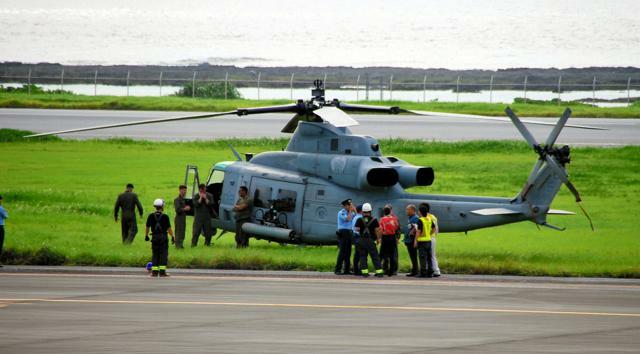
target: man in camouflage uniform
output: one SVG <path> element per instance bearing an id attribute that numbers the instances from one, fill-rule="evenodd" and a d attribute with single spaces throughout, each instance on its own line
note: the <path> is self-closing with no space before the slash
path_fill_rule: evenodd
<path id="1" fill-rule="evenodd" d="M 133 241 L 137 233 L 137 222 L 135 212 L 136 206 L 138 210 L 141 218 L 143 214 L 143 209 L 136 193 L 133 192 L 134 186 L 130 183 L 126 185 L 126 190 L 118 196 L 114 208 L 114 214 L 115 222 L 118 223 L 118 216 L 120 209 L 122 209 L 121 224 L 121 235 L 123 244 L 131 244 Z"/>
<path id="2" fill-rule="evenodd" d="M 174 199 L 175 216 L 174 220 L 175 232 L 175 247 L 182 250 L 185 237 L 186 223 L 186 213 L 190 210 L 190 206 L 186 204 L 186 199 L 185 199 L 187 188 L 185 185 L 179 185 L 179 196 Z"/>

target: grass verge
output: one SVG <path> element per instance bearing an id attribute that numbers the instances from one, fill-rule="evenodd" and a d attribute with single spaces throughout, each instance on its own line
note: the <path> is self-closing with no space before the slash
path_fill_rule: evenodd
<path id="1" fill-rule="evenodd" d="M 10 215 L 6 228 L 5 252 L 1 261 L 8 264 L 64 264 L 69 265 L 144 266 L 150 257 L 150 245 L 144 242 L 141 231 L 134 244 L 128 247 L 120 246 L 119 226 L 113 222 L 112 209 L 116 196 L 128 182 L 134 183 L 147 213 L 154 198 L 173 199 L 182 180 L 186 163 L 206 168 L 216 161 L 234 159 L 226 144 L 231 141 L 239 150 L 255 152 L 281 149 L 287 142 L 283 139 L 270 139 L 172 143 L 121 139 L 101 141 L 6 141 L 16 132 L 0 129 L 0 191 Z M 438 254 L 443 272 L 495 274 L 576 276 L 640 277 L 640 240 L 635 226 L 640 213 L 640 146 L 616 148 L 576 148 L 572 150 L 571 178 L 584 196 L 586 206 L 594 220 L 597 231 L 592 233 L 583 216 L 550 217 L 550 224 L 568 227 L 566 232 L 538 228 L 527 222 L 464 233 L 442 234 L 438 240 Z M 432 187 L 414 189 L 419 192 L 497 196 L 512 196 L 519 190 L 536 158 L 522 142 L 486 142 L 445 143 L 397 140 L 381 140 L 384 154 L 392 154 L 415 164 L 435 167 L 437 179 Z M 311 247 L 283 246 L 253 239 L 250 249 L 235 250 L 232 234 L 226 234 L 216 241 L 214 247 L 170 251 L 170 267 L 239 269 L 332 270 L 336 254 L 336 247 Z M 578 211 L 569 192 L 563 189 L 554 203 L 553 208 Z M 405 248 L 400 245 L 400 269 L 406 271 L 409 263 Z"/>
<path id="2" fill-rule="evenodd" d="M 0 108 L 43 108 L 66 109 L 89 109 L 179 111 L 227 111 L 242 107 L 252 107 L 282 104 L 292 102 L 289 100 L 246 100 L 242 99 L 232 100 L 176 97 L 131 97 L 109 96 L 92 96 L 61 94 L 37 94 L 29 95 L 22 93 L 0 93 Z M 559 117 L 566 107 L 570 107 L 573 112 L 573 117 L 621 118 L 640 118 L 640 104 L 636 103 L 630 107 L 622 107 L 606 108 L 571 102 L 558 105 L 554 103 L 538 103 L 529 104 L 517 103 L 509 105 L 517 113 L 523 116 L 548 117 Z M 408 109 L 495 116 L 504 116 L 504 109 L 507 105 L 500 103 L 463 103 L 429 102 L 424 103 L 401 101 L 368 101 L 367 104 L 388 106 L 393 105 Z"/>

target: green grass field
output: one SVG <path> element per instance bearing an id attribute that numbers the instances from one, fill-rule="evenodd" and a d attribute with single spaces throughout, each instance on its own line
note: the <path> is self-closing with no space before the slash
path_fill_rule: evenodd
<path id="1" fill-rule="evenodd" d="M 140 231 L 132 247 L 120 245 L 119 225 L 113 222 L 112 209 L 116 197 L 128 182 L 133 182 L 148 213 L 154 198 L 173 200 L 183 179 L 185 164 L 196 164 L 205 170 L 217 161 L 234 159 L 226 144 L 231 143 L 243 153 L 284 148 L 287 140 L 261 140 L 166 143 L 134 141 L 123 139 L 103 141 L 67 141 L 52 139 L 41 141 L 21 141 L 15 132 L 0 129 L 0 193 L 10 214 L 2 262 L 10 264 L 43 264 L 144 266 L 150 257 L 150 247 Z M 582 215 L 549 218 L 552 224 L 567 227 L 568 231 L 538 230 L 534 224 L 527 222 L 464 233 L 442 234 L 438 240 L 438 253 L 442 270 L 447 273 L 513 274 L 531 275 L 640 277 L 640 235 L 637 226 L 640 211 L 640 147 L 617 148 L 576 148 L 572 151 L 571 178 L 584 196 L 584 203 L 594 220 L 597 232 L 591 232 L 587 221 Z M 437 173 L 433 187 L 414 189 L 419 192 L 497 196 L 513 196 L 519 190 L 537 157 L 521 142 L 495 142 L 435 143 L 384 139 L 381 143 L 384 154 L 393 154 L 414 164 L 432 166 Z M 221 237 L 212 248 L 170 250 L 169 267 L 268 269 L 332 270 L 336 254 L 336 247 L 311 247 L 285 246 L 253 240 L 250 249 L 235 250 L 232 233 Z M 552 207 L 580 212 L 564 187 Z M 400 248 L 401 271 L 409 268 L 405 249 Z"/>
<path id="2" fill-rule="evenodd" d="M 232 100 L 174 97 L 131 97 L 109 96 L 92 96 L 61 94 L 37 94 L 29 95 L 22 93 L 0 93 L 0 108 L 40 108 L 138 110 L 187 111 L 227 111 L 242 107 L 266 106 L 271 105 L 290 103 L 290 100 Z M 515 112 L 523 116 L 548 117 L 559 117 L 565 108 L 570 107 L 573 112 L 573 117 L 621 118 L 640 118 L 640 101 L 629 107 L 604 108 L 576 103 L 563 103 L 559 105 L 549 102 L 545 103 L 528 104 L 516 103 L 510 105 Z M 424 103 L 400 101 L 368 101 L 367 104 L 381 105 L 385 106 L 394 105 L 407 109 L 496 116 L 504 116 L 504 109 L 507 105 L 500 103 L 463 103 L 429 102 Z"/>

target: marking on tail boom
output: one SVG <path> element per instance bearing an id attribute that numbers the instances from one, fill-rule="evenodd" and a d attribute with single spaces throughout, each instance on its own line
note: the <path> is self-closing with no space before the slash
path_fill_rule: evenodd
<path id="1" fill-rule="evenodd" d="M 479 215 L 487 216 L 494 215 L 505 215 L 522 214 L 522 212 L 521 211 L 504 208 L 486 208 L 484 209 L 480 209 L 471 211 L 471 213 L 473 213 Z"/>

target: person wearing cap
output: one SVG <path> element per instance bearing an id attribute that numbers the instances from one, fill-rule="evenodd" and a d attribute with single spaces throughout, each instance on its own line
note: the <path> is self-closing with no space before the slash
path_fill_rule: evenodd
<path id="1" fill-rule="evenodd" d="M 118 223 L 118 216 L 120 209 L 122 209 L 121 224 L 121 235 L 123 244 L 131 244 L 133 241 L 138 231 L 135 210 L 137 208 L 141 218 L 143 215 L 143 208 L 136 193 L 133 192 L 134 186 L 130 183 L 126 185 L 126 190 L 118 196 L 114 208 L 114 214 L 115 222 Z"/>
<path id="2" fill-rule="evenodd" d="M 0 257 L 2 254 L 3 246 L 5 235 L 4 224 L 5 226 L 5 221 L 8 217 L 8 213 L 1 203 L 3 203 L 3 199 L 1 195 L 0 196 Z M 1 265 L 0 265 L 1 268 L 3 266 Z"/>
<path id="3" fill-rule="evenodd" d="M 350 267 L 350 262 L 352 242 L 352 220 L 356 214 L 351 199 L 347 199 L 341 202 L 342 208 L 337 215 L 337 231 L 336 231 L 338 242 L 338 254 L 334 273 L 337 275 L 344 274 L 351 274 Z"/>
<path id="4" fill-rule="evenodd" d="M 360 260 L 360 254 L 358 248 L 360 234 L 359 236 L 359 230 L 357 230 L 355 226 L 358 220 L 362 218 L 362 205 L 356 205 L 356 214 L 353 218 L 352 223 L 352 233 L 353 237 L 352 242 L 354 247 L 353 260 L 353 271 L 354 275 L 361 275 L 359 264 Z"/>
<path id="5" fill-rule="evenodd" d="M 186 218 L 187 212 L 190 210 L 190 206 L 186 204 L 186 199 L 185 199 L 187 188 L 185 185 L 179 185 L 179 195 L 174 199 L 175 219 L 174 217 L 175 233 L 175 247 L 182 250 L 185 237 L 186 225 Z"/>
<path id="6" fill-rule="evenodd" d="M 383 273 L 380 260 L 376 246 L 380 241 L 382 234 L 378 220 L 371 215 L 372 207 L 370 203 L 364 203 L 362 209 L 362 217 L 357 221 L 355 226 L 360 235 L 358 247 L 360 255 L 360 264 L 359 264 L 362 276 L 369 276 L 367 257 L 370 256 L 374 265 L 375 271 L 375 276 L 382 277 Z"/>
<path id="7" fill-rule="evenodd" d="M 164 200 L 160 199 L 156 199 L 154 202 L 155 212 L 149 215 L 146 222 L 145 235 L 145 241 L 149 241 L 149 231 L 152 231 L 151 243 L 152 247 L 152 269 L 151 276 L 168 276 L 167 272 L 168 254 L 168 239 L 167 234 L 171 236 L 173 242 L 175 243 L 175 237 L 173 233 L 168 215 L 163 213 L 164 204 Z"/>
<path id="8" fill-rule="evenodd" d="M 194 219 L 192 232 L 191 247 L 196 247 L 201 234 L 204 234 L 205 240 L 205 246 L 211 246 L 211 239 L 214 233 L 211 223 L 211 217 L 210 208 L 212 208 L 214 204 L 213 195 L 207 192 L 205 184 L 200 184 L 198 192 L 193 196 L 194 214 Z"/>

